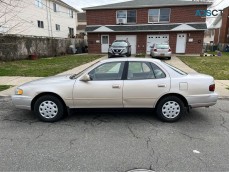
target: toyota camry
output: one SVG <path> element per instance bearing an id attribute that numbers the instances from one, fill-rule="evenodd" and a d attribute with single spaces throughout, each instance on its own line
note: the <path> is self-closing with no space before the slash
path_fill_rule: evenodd
<path id="1" fill-rule="evenodd" d="M 176 121 L 182 117 L 186 111 L 192 108 L 203 107 L 208 107 L 216 104 L 218 96 L 215 92 L 215 85 L 213 77 L 202 74 L 188 74 L 178 69 L 159 60 L 147 58 L 121 58 L 117 59 L 108 59 L 99 62 L 77 74 L 61 76 L 55 76 L 37 80 L 18 86 L 12 98 L 13 104 L 18 108 L 32 110 L 37 115 L 40 120 L 48 122 L 54 122 L 59 120 L 67 114 L 68 109 L 77 108 L 154 108 L 157 116 L 163 121 L 170 122 Z"/>

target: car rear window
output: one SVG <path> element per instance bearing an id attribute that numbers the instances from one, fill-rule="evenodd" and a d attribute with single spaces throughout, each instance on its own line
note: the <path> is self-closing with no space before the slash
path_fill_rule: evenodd
<path id="1" fill-rule="evenodd" d="M 125 42 L 115 42 L 111 45 L 114 46 L 126 46 L 129 45 Z"/>
<path id="2" fill-rule="evenodd" d="M 170 68 L 176 72 L 182 75 L 187 75 L 187 73 L 175 67 L 164 62 L 161 63 L 163 63 Z"/>
<path id="3" fill-rule="evenodd" d="M 155 48 L 160 49 L 169 49 L 169 45 L 166 45 L 160 44 L 155 46 L 157 47 Z"/>

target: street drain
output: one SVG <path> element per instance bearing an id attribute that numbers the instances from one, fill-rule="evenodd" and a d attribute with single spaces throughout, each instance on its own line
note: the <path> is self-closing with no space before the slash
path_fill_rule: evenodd
<path id="1" fill-rule="evenodd" d="M 156 171 L 144 169 L 133 169 L 125 172 L 154 172 Z"/>

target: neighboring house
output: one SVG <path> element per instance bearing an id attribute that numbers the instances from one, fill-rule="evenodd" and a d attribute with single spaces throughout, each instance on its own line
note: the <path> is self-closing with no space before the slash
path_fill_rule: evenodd
<path id="1" fill-rule="evenodd" d="M 214 44 L 222 44 L 224 47 L 224 44 L 229 44 L 229 7 L 228 7 L 223 10 L 223 14 L 222 16 L 218 16 L 214 23 L 213 23 L 212 27 L 215 31 L 214 38 Z"/>
<path id="2" fill-rule="evenodd" d="M 85 30 L 87 24 L 86 19 L 86 13 L 84 12 L 80 12 L 78 13 L 77 14 L 77 34 L 78 36 L 86 39 L 86 35 Z"/>
<path id="3" fill-rule="evenodd" d="M 89 53 L 107 53 L 109 45 L 116 39 L 124 39 L 129 41 L 132 47 L 132 54 L 145 53 L 149 54 L 151 46 L 155 43 L 159 43 L 166 42 L 170 44 L 173 53 L 202 53 L 204 33 L 206 29 L 206 19 L 195 15 L 197 10 L 206 10 L 211 3 L 186 1 L 170 0 L 134 0 L 125 2 L 95 7 L 85 8 L 87 19 L 87 24 L 86 31 L 88 35 L 88 43 Z"/>
<path id="4" fill-rule="evenodd" d="M 60 0 L 23 0 L 19 1 L 7 1 L 7 3 L 0 2 L 0 9 L 1 13 L 0 20 L 0 33 L 5 34 L 13 34 L 33 36 L 54 37 L 66 38 L 69 37 L 75 37 L 76 33 L 76 15 L 78 11 L 72 7 Z M 12 2 L 12 4 L 9 3 Z"/>

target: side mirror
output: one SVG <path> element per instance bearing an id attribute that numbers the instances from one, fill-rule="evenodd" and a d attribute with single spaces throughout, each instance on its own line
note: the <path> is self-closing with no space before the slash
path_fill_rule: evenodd
<path id="1" fill-rule="evenodd" d="M 91 80 L 90 76 L 87 74 L 86 74 L 79 80 L 82 81 L 87 82 Z"/>

